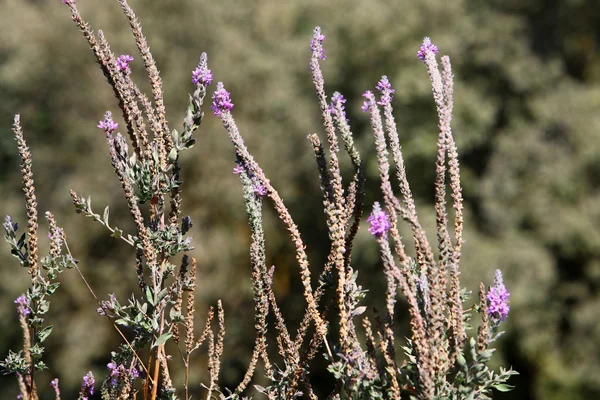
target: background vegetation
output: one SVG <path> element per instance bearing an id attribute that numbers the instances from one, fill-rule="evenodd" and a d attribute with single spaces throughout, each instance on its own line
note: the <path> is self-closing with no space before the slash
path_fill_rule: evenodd
<path id="1" fill-rule="evenodd" d="M 394 102 L 411 183 L 420 202 L 420 211 L 432 227 L 433 179 L 437 126 L 426 70 L 415 55 L 423 36 L 431 36 L 442 52 L 451 56 L 456 77 L 454 130 L 461 158 L 466 206 L 466 230 L 462 264 L 463 284 L 474 291 L 479 280 L 491 283 L 494 268 L 502 268 L 513 304 L 496 362 L 511 365 L 522 374 L 511 382 L 518 386 L 506 399 L 599 399 L 600 395 L 600 3 L 592 0 L 456 0 L 448 3 L 437 0 L 318 0 L 288 1 L 130 0 L 140 18 L 165 82 L 167 113 L 174 128 L 180 123 L 191 86 L 190 78 L 201 51 L 206 51 L 216 80 L 224 81 L 237 107 L 233 111 L 250 148 L 290 206 L 307 241 L 313 267 L 324 264 L 326 235 L 315 164 L 306 135 L 319 129 L 319 113 L 308 72 L 309 42 L 314 25 L 323 27 L 328 58 L 324 65 L 329 93 L 337 89 L 349 98 L 348 114 L 368 167 L 371 205 L 378 187 L 376 161 L 367 119 L 360 111 L 360 93 L 373 87 L 381 75 L 386 73 L 397 90 Z M 14 113 L 20 112 L 33 156 L 40 211 L 52 210 L 65 228 L 72 250 L 98 293 L 128 294 L 136 287 L 132 252 L 96 225 L 74 213 L 67 189 L 91 195 L 96 208 L 111 205 L 111 219 L 126 231 L 131 225 L 118 183 L 111 170 L 104 137 L 95 126 L 107 109 L 117 111 L 112 93 L 65 7 L 57 0 L 0 0 L 0 211 L 25 222 L 16 148 L 10 129 Z M 235 385 L 252 350 L 252 297 L 248 257 L 249 236 L 240 185 L 233 173 L 233 151 L 218 121 L 207 114 L 194 149 L 184 156 L 184 213 L 193 217 L 194 255 L 199 261 L 198 311 L 223 298 L 227 324 L 223 382 Z M 108 323 L 94 312 L 97 307 L 76 273 L 65 273 L 49 317 L 55 327 L 48 344 L 50 370 L 39 383 L 59 376 L 63 392 L 73 392 L 88 369 L 103 377 L 109 352 L 120 340 Z M 266 220 L 269 263 L 277 266 L 275 289 L 291 322 L 304 308 L 295 263 L 281 226 L 273 214 Z M 20 339 L 13 300 L 28 287 L 28 275 L 10 258 L 8 246 L 0 246 L 0 355 Z M 95 29 L 103 29 L 116 52 L 134 54 L 133 75 L 143 76 L 133 40 L 116 2 L 78 0 L 79 8 Z M 382 309 L 382 280 L 375 241 L 362 228 L 354 258 L 361 283 L 370 290 L 370 303 Z M 0 398 L 15 398 L 17 391 L 13 381 L 0 376 Z M 327 385 L 327 372 L 317 369 L 312 377 Z M 207 377 L 197 368 L 191 381 L 198 383 Z"/>

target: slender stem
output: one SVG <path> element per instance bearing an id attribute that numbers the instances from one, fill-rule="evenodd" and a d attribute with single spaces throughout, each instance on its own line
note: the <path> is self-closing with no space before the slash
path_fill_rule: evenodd
<path id="1" fill-rule="evenodd" d="M 156 400 L 157 392 L 158 385 L 157 384 L 159 374 L 160 366 L 159 358 L 159 354 L 160 346 L 157 350 L 157 354 L 154 366 L 153 386 L 152 387 L 151 400 Z"/>
<path id="2" fill-rule="evenodd" d="M 133 354 L 140 362 L 147 376 L 149 374 L 148 370 L 143 362 L 131 344 L 122 332 L 116 325 L 109 315 L 107 311 L 102 303 L 98 298 L 86 279 L 85 278 L 78 266 L 74 262 L 74 267 L 82 279 L 84 283 L 87 287 L 89 291 L 102 309 L 107 318 L 111 323 L 114 328 L 119 334 L 123 339 L 131 350 Z M 73 258 L 67 243 L 65 242 L 66 249 L 70 257 Z"/>
<path id="3" fill-rule="evenodd" d="M 185 364 L 185 380 L 184 384 L 185 390 L 185 400 L 188 400 L 189 398 L 189 390 L 188 386 L 189 378 L 189 360 L 190 356 L 189 353 L 186 357 Z"/>

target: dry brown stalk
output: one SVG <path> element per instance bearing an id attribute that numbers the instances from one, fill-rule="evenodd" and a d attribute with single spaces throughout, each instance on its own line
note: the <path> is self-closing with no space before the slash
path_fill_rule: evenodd
<path id="1" fill-rule="evenodd" d="M 478 338 L 477 345 L 478 353 L 480 353 L 487 349 L 489 342 L 490 338 L 489 323 L 489 317 L 487 307 L 486 290 L 484 284 L 480 282 L 479 289 L 479 312 L 481 316 L 482 322 L 478 330 Z"/>
<path id="2" fill-rule="evenodd" d="M 24 138 L 20 120 L 20 116 L 18 113 L 14 118 L 13 130 L 17 144 L 18 151 L 21 159 L 21 170 L 23 186 L 26 201 L 27 223 L 28 228 L 26 241 L 27 245 L 27 263 L 29 268 L 29 272 L 33 280 L 37 280 L 38 268 L 38 242 L 37 231 L 38 227 L 37 212 L 37 202 L 35 194 L 35 189 L 32 170 L 32 160 L 31 153 Z"/>
<path id="3" fill-rule="evenodd" d="M 166 161 L 166 157 L 173 145 L 166 119 L 166 113 L 163 96 L 162 80 L 146 39 L 142 32 L 141 26 L 134 12 L 128 4 L 126 0 L 118 0 L 124 13 L 129 21 L 134 38 L 150 80 L 158 122 L 162 128 L 162 135 L 154 139 L 161 144 L 161 152 L 159 156 L 161 167 Z"/>

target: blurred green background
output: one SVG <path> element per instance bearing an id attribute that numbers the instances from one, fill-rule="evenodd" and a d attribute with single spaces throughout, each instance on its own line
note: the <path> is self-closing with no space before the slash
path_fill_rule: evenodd
<path id="1" fill-rule="evenodd" d="M 232 94 L 235 116 L 249 147 L 287 203 L 304 236 L 313 270 L 318 271 L 326 258 L 327 242 L 315 161 L 305 135 L 323 131 L 308 69 L 309 43 L 314 25 L 322 26 L 328 58 L 323 64 L 329 94 L 338 89 L 348 98 L 348 114 L 368 170 L 368 204 L 380 199 L 376 161 L 368 121 L 360 111 L 362 91 L 373 88 L 382 74 L 387 74 L 396 90 L 394 105 L 410 179 L 432 241 L 435 237 L 432 205 L 437 123 L 426 70 L 415 54 L 426 35 L 452 60 L 456 79 L 454 130 L 461 158 L 466 208 L 466 229 L 462 268 L 463 285 L 475 291 L 480 280 L 490 285 L 495 268 L 503 269 L 512 307 L 495 361 L 499 365 L 511 365 L 522 374 L 511 381 L 518 389 L 498 399 L 600 399 L 600 2 L 593 0 L 422 0 L 290 1 L 264 0 L 130 0 L 141 21 L 164 81 L 168 118 L 173 129 L 180 127 L 191 83 L 189 79 L 201 52 L 206 50 L 216 81 L 223 81 Z M 21 113 L 26 137 L 32 150 L 40 214 L 51 209 L 66 232 L 73 252 L 99 296 L 115 293 L 122 299 L 135 288 L 134 255 L 126 245 L 108 237 L 102 227 L 74 213 L 68 190 L 91 196 L 97 213 L 110 204 L 112 222 L 130 233 L 133 228 L 117 180 L 110 167 L 103 135 L 95 126 L 107 109 L 119 115 L 114 97 L 85 42 L 60 0 L 0 0 L 0 210 L 25 225 L 18 156 L 10 128 L 14 113 Z M 199 261 L 197 305 L 200 326 L 208 306 L 223 298 L 227 325 L 222 383 L 232 388 L 245 370 L 254 338 L 248 252 L 249 235 L 239 182 L 233 174 L 233 151 L 219 122 L 208 109 L 195 147 L 183 155 L 184 213 L 193 217 L 194 255 Z M 47 321 L 56 327 L 47 342 L 50 371 L 39 375 L 38 386 L 52 399 L 49 381 L 58 375 L 65 399 L 73 399 L 82 375 L 91 369 L 103 380 L 109 353 L 120 341 L 106 320 L 96 314 L 94 301 L 75 271 L 64 273 Z M 304 309 L 296 265 L 286 233 L 272 211 L 266 212 L 268 263 L 276 265 L 275 292 L 293 329 Z M 103 29 L 115 52 L 134 54 L 133 75 L 144 89 L 149 89 L 129 29 L 116 1 L 78 0 L 80 10 L 95 30 Z M 28 287 L 28 275 L 0 245 L 0 356 L 19 346 L 20 338 L 13 300 Z M 370 290 L 368 304 L 382 307 L 383 281 L 374 239 L 362 228 L 353 257 L 361 285 Z M 197 357 L 191 380 L 199 394 L 199 382 L 207 382 L 204 352 Z M 17 395 L 14 377 L 0 377 L 0 399 L 11 399 Z M 327 373 L 318 362 L 312 375 L 320 388 L 330 384 Z M 398 337 L 409 334 L 404 324 L 399 324 Z"/>

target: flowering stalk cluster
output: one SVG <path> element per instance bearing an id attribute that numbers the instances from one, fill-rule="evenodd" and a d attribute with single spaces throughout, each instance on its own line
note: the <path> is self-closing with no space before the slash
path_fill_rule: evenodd
<path id="1" fill-rule="evenodd" d="M 48 297 L 58 288 L 57 274 L 74 266 L 98 303 L 98 313 L 109 321 L 124 342 L 111 356 L 100 392 L 103 399 L 177 399 L 177 389 L 171 378 L 166 342 L 174 342 L 186 371 L 180 394 L 189 399 L 189 372 L 192 354 L 206 343 L 208 360 L 207 398 L 240 399 L 251 383 L 260 362 L 270 385 L 256 388 L 271 399 L 294 399 L 304 395 L 317 400 L 309 378 L 311 363 L 322 352 L 337 383 L 329 398 L 370 399 L 486 399 L 493 389 L 509 390 L 506 380 L 516 372 L 502 369 L 497 373 L 487 367 L 494 350 L 489 346 L 501 333 L 498 327 L 508 318 L 508 293 L 499 270 L 491 287 L 480 286 L 479 304 L 473 308 L 483 318 L 477 337 L 468 337 L 466 323 L 471 313 L 462 306 L 468 295 L 460 286 L 459 269 L 463 238 L 463 206 L 457 148 L 452 131 L 453 81 L 449 57 L 442 57 L 441 72 L 436 59 L 438 48 L 426 37 L 417 55 L 424 62 L 431 81 L 439 125 L 435 188 L 437 250 L 431 245 L 421 225 L 407 177 L 392 106 L 394 90 L 388 78 L 384 75 L 372 91 L 365 91 L 362 109 L 369 117 L 377 153 L 382 203 L 375 202 L 366 223 L 379 247 L 386 281 L 386 310 L 371 317 L 363 303 L 366 297 L 352 260 L 355 239 L 364 220 L 365 198 L 365 172 L 346 111 L 347 99 L 337 91 L 328 99 L 320 64 L 325 58 L 325 36 L 317 26 L 310 42 L 310 69 L 322 120 L 324 140 L 316 133 L 307 137 L 315 155 L 330 246 L 326 263 L 321 269 L 311 268 L 304 242 L 297 225 L 278 192 L 246 146 L 233 115 L 234 102 L 221 81 L 211 97 L 213 115 L 219 118 L 233 145 L 236 165 L 233 171 L 240 178 L 251 236 L 250 261 L 255 313 L 255 341 L 251 360 L 240 384 L 233 390 L 222 391 L 218 385 L 224 348 L 225 316 L 221 302 L 209 309 L 202 332 L 197 337 L 195 323 L 196 260 L 187 254 L 192 250 L 192 218 L 181 215 L 182 184 L 179 164 L 181 152 L 195 145 L 194 133 L 203 122 L 203 103 L 213 76 L 204 53 L 190 76 L 195 90 L 190 96 L 180 133 L 167 123 L 161 78 L 138 21 L 126 0 L 118 0 L 128 20 L 152 88 L 152 97 L 145 95 L 133 81 L 130 55 L 115 56 L 101 30 L 95 34 L 79 13 L 74 0 L 62 0 L 92 50 L 116 97 L 126 134 L 121 134 L 110 110 L 96 126 L 104 132 L 112 167 L 121 185 L 135 228 L 130 234 L 109 223 L 109 208 L 101 215 L 93 212 L 90 199 L 71 191 L 75 211 L 103 225 L 111 235 L 135 249 L 135 260 L 131 262 L 140 290 L 121 303 L 113 293 L 105 300 L 98 299 L 69 251 L 64 230 L 57 226 L 53 216 L 48 212 L 50 255 L 38 260 L 37 211 L 29 150 L 25 143 L 18 115 L 13 126 L 20 154 L 29 230 L 17 238 L 18 225 L 7 215 L 3 225 L 12 253 L 31 274 L 32 286 L 14 301 L 25 338 L 22 351 L 10 353 L 0 365 L 7 373 L 16 373 L 22 399 L 38 400 L 34 371 L 44 369 L 42 343 L 52 330 L 42 319 L 49 307 Z M 263 227 L 263 210 L 266 202 L 278 213 L 294 247 L 307 308 L 297 332 L 289 331 L 272 289 L 275 267 L 266 267 L 267 245 Z M 397 301 L 402 296 L 409 306 L 411 337 L 399 347 L 393 332 Z M 84 375 L 78 399 L 89 400 L 96 390 L 92 372 Z M 411 228 L 414 257 L 407 254 L 398 226 L 401 219 Z M 274 364 L 267 339 L 271 322 L 277 335 L 277 352 L 283 363 Z M 342 145 L 354 168 L 349 179 L 341 174 Z M 447 189 L 454 209 L 452 225 L 446 207 Z M 404 350 L 405 362 L 398 364 L 397 349 Z M 58 378 L 50 384 L 59 400 Z M 392 188 L 393 179 L 401 191 L 397 197 Z M 390 158 L 396 170 L 391 173 Z M 173 261 L 182 254 L 180 264 Z"/>

